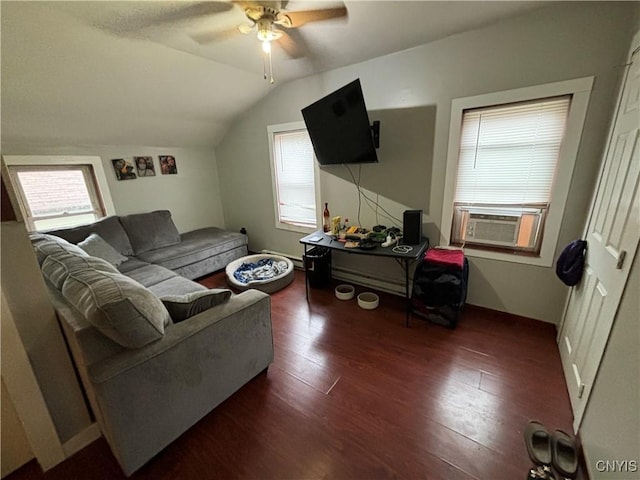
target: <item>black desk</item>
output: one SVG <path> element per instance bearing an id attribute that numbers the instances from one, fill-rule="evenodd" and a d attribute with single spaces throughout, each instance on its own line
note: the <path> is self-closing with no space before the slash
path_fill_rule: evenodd
<path id="1" fill-rule="evenodd" d="M 404 269 L 405 275 L 406 322 L 408 327 L 411 308 L 410 290 L 409 279 L 409 269 L 411 262 L 421 259 L 424 252 L 429 247 L 429 240 L 423 236 L 421 243 L 417 245 L 412 245 L 413 249 L 407 253 L 402 253 L 394 252 L 392 247 L 384 247 L 378 246 L 373 249 L 345 248 L 345 244 L 335 239 L 335 236 L 328 235 L 321 231 L 317 231 L 300 239 L 300 243 L 304 245 L 304 254 L 306 258 L 308 247 L 315 247 L 317 246 L 329 248 L 332 252 L 336 251 L 351 254 L 355 254 L 376 257 L 385 257 L 394 258 L 400 266 Z M 303 256 L 303 260 L 305 271 L 305 283 L 307 302 L 309 299 L 308 291 L 309 285 L 307 263 Z M 320 240 L 316 241 L 310 240 L 320 237 Z"/>

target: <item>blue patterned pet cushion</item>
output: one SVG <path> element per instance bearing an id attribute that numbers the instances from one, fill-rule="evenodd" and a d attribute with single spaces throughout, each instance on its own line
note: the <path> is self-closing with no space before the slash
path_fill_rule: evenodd
<path id="1" fill-rule="evenodd" d="M 272 279 L 280 275 L 287 273 L 288 269 L 288 264 L 283 261 L 275 261 L 269 257 L 255 262 L 242 263 L 234 272 L 234 278 L 243 284 L 247 284 L 253 281 L 268 280 Z"/>

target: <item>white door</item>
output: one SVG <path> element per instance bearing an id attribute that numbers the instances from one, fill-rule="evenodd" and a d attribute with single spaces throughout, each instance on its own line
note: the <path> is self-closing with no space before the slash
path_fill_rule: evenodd
<path id="1" fill-rule="evenodd" d="M 581 282 L 572 289 L 563 320 L 562 328 L 558 337 L 559 348 L 574 414 L 574 431 L 578 429 L 608 338 L 640 238 L 640 200 L 638 188 L 640 165 L 639 135 L 640 121 L 640 54 L 637 50 L 632 56 L 625 83 L 623 87 L 590 217 L 586 232 L 587 248 L 585 268 Z"/>

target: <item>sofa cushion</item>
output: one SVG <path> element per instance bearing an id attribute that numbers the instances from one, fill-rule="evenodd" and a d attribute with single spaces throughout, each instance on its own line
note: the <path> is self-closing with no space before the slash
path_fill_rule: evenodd
<path id="1" fill-rule="evenodd" d="M 59 237 L 47 234 L 35 233 L 29 235 L 39 264 L 42 265 L 45 259 L 50 255 L 68 253 L 74 254 L 78 256 L 89 256 L 85 251 L 78 247 Z"/>
<path id="2" fill-rule="evenodd" d="M 78 243 L 77 245 L 90 255 L 96 257 L 103 259 L 115 266 L 118 266 L 122 263 L 127 260 L 127 257 L 122 255 L 101 237 L 96 233 L 91 233 L 86 239 Z"/>
<path id="3" fill-rule="evenodd" d="M 191 280 L 185 278 L 178 275 L 167 279 L 153 285 L 147 287 L 155 296 L 162 297 L 168 295 L 182 295 L 197 291 L 208 290 L 204 286 Z"/>
<path id="4" fill-rule="evenodd" d="M 165 210 L 146 213 L 129 215 L 120 217 L 120 220 L 128 235 L 135 255 L 149 251 L 173 245 L 180 243 L 180 235 L 171 217 L 171 213 Z"/>
<path id="5" fill-rule="evenodd" d="M 232 292 L 228 289 L 209 289 L 211 290 L 193 292 L 185 295 L 174 295 L 161 297 L 161 300 L 168 311 L 174 323 L 185 320 L 195 315 L 227 301 L 231 296 Z"/>
<path id="6" fill-rule="evenodd" d="M 196 263 L 245 245 L 247 241 L 247 235 L 228 231 L 214 227 L 208 227 L 183 234 L 179 243 L 162 249 L 146 252 L 140 255 L 139 259 L 152 263 L 161 265 L 172 270 L 176 270 L 184 266 Z"/>
<path id="7" fill-rule="evenodd" d="M 127 272 L 126 275 L 146 287 L 149 287 L 171 278 L 178 276 L 177 273 L 158 265 L 146 264 L 138 268 Z"/>
<path id="8" fill-rule="evenodd" d="M 77 244 L 84 240 L 92 233 L 96 233 L 121 254 L 127 256 L 133 255 L 133 250 L 129 238 L 117 216 L 110 216 L 102 219 L 92 224 L 66 229 L 62 229 L 48 232 L 47 233 L 60 237 L 74 244 Z"/>
<path id="9" fill-rule="evenodd" d="M 62 287 L 64 282 L 72 271 L 92 269 L 105 272 L 118 273 L 118 270 L 110 263 L 100 258 L 91 256 L 82 256 L 72 253 L 58 253 L 47 256 L 41 266 L 42 273 L 59 291 Z"/>
<path id="10" fill-rule="evenodd" d="M 127 261 L 124 262 L 116 267 L 120 272 L 128 275 L 128 272 L 132 271 L 145 266 L 150 265 L 148 262 L 141 261 L 135 257 L 127 257 Z"/>
<path id="11" fill-rule="evenodd" d="M 164 327 L 171 323 L 169 313 L 159 299 L 147 289 L 133 280 L 119 273 L 103 272 L 91 269 L 71 272 L 63 284 L 62 294 L 84 317 L 91 324 L 110 339 L 127 348 L 138 348 L 164 337 Z"/>

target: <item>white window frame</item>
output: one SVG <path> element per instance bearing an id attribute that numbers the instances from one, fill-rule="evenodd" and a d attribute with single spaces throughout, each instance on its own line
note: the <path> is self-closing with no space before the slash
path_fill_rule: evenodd
<path id="1" fill-rule="evenodd" d="M 277 182 L 277 176 L 274 158 L 274 137 L 276 134 L 306 130 L 306 124 L 302 121 L 297 122 L 292 122 L 267 126 L 272 186 L 274 209 L 275 226 L 277 229 L 307 234 L 316 231 L 320 228 L 321 222 L 320 218 L 321 214 L 320 203 L 320 188 L 318 162 L 313 157 L 314 180 L 316 219 L 316 227 L 313 228 L 281 222 L 279 218 Z"/>
<path id="2" fill-rule="evenodd" d="M 3 155 L 3 178 L 10 180 L 5 184 L 12 201 L 20 207 L 16 213 L 18 220 L 24 222 L 29 231 L 34 231 L 33 226 L 27 225 L 25 206 L 24 206 L 19 198 L 18 189 L 13 183 L 14 182 L 13 175 L 9 173 L 8 167 L 12 166 L 21 167 L 48 166 L 71 166 L 88 165 L 92 167 L 93 173 L 96 183 L 96 193 L 107 216 L 116 214 L 115 209 L 110 192 L 106 175 L 103 166 L 101 158 L 97 156 L 71 156 L 49 155 Z"/>
<path id="3" fill-rule="evenodd" d="M 536 257 L 474 248 L 470 246 L 465 247 L 465 252 L 468 256 L 548 267 L 552 266 L 558 238 L 576 160 L 593 83 L 595 77 L 582 78 L 511 90 L 456 99 L 452 100 L 444 196 L 443 203 L 441 230 L 445 246 L 450 244 L 460 139 L 463 112 L 469 109 L 534 100 L 564 95 L 572 95 L 571 105 L 569 110 L 564 140 L 559 153 L 554 182 L 551 193 L 551 203 L 546 217 L 540 254 Z"/>

